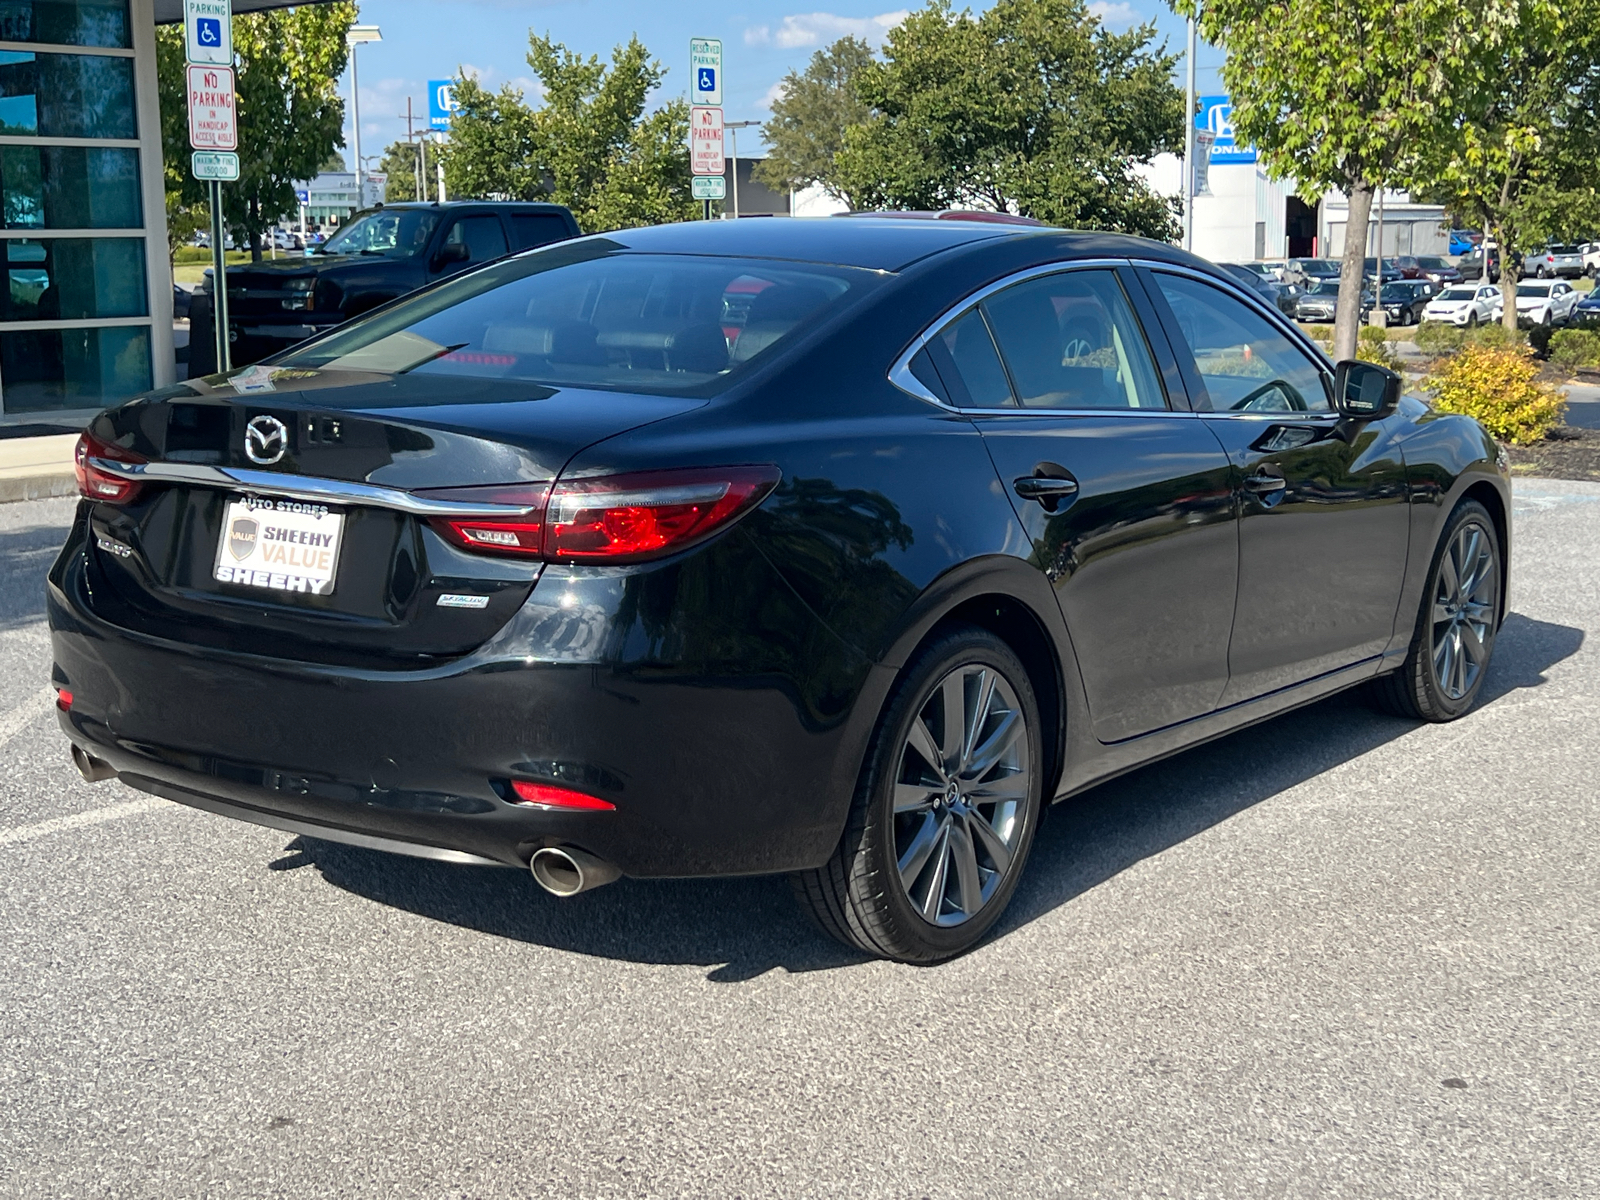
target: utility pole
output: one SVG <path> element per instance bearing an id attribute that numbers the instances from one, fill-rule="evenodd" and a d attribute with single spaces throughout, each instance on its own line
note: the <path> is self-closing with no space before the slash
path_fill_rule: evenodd
<path id="1" fill-rule="evenodd" d="M 359 87 L 356 49 L 362 43 L 382 41 L 380 29 L 375 25 L 356 25 L 350 27 L 346 34 L 352 78 L 353 123 L 353 144 L 355 159 L 358 210 L 366 207 L 365 174 L 361 151 L 359 102 Z"/>
<path id="2" fill-rule="evenodd" d="M 749 120 L 737 122 L 724 122 L 724 129 L 732 131 L 731 145 L 732 183 L 732 215 L 735 220 L 739 215 L 739 186 L 738 179 L 737 130 L 760 125 L 758 121 Z"/>
<path id="3" fill-rule="evenodd" d="M 1191 15 L 1187 21 L 1186 110 L 1185 121 L 1185 145 L 1183 169 L 1184 220 L 1183 233 L 1183 247 L 1192 252 L 1194 227 L 1193 214 L 1196 142 L 1195 131 L 1196 85 L 1196 57 L 1197 39 L 1195 18 Z"/>
<path id="4" fill-rule="evenodd" d="M 398 115 L 405 119 L 407 126 L 407 144 L 414 149 L 413 160 L 413 181 L 417 200 L 421 202 L 424 198 L 423 189 L 420 152 L 417 147 L 417 141 L 414 137 L 413 126 L 413 105 L 412 98 L 407 96 L 407 113 Z"/>

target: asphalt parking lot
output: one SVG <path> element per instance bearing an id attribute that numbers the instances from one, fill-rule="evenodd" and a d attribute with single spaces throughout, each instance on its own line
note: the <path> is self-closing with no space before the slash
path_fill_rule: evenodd
<path id="1" fill-rule="evenodd" d="M 20 1197 L 620 1196 L 1581 1197 L 1600 1193 L 1600 485 L 1518 480 L 1512 604 L 1481 709 L 1452 727 L 1416 727 L 1341 696 L 1139 772 L 1053 811 L 1001 932 L 964 960 L 920 970 L 859 959 L 810 930 L 778 881 L 621 883 L 562 903 L 520 873 L 446 866 L 295 839 L 77 778 L 51 712 L 40 581 L 69 520 L 70 500 L 0 505 L 0 1195 Z"/>

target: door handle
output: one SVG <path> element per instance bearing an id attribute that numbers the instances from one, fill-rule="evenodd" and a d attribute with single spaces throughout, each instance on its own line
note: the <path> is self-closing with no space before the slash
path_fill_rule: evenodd
<path id="1" fill-rule="evenodd" d="M 1077 495 L 1079 488 L 1078 484 L 1074 479 L 1031 476 L 1015 478 L 1012 487 L 1018 496 L 1026 500 L 1038 501 L 1048 509 L 1052 509 L 1056 501 Z"/>
<path id="2" fill-rule="evenodd" d="M 1283 477 L 1270 474 L 1262 470 L 1258 470 L 1251 475 L 1246 477 L 1243 482 L 1245 488 L 1258 494 L 1268 494 L 1282 491 L 1286 489 L 1286 481 Z"/>

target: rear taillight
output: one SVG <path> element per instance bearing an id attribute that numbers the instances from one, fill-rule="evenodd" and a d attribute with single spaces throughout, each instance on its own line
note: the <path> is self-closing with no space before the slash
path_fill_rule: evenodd
<path id="1" fill-rule="evenodd" d="M 588 794 L 552 784 L 523 780 L 511 780 L 513 803 L 544 808 L 583 811 L 614 811 L 616 806 L 610 802 Z"/>
<path id="2" fill-rule="evenodd" d="M 112 504 L 124 504 L 132 500 L 142 487 L 140 483 L 123 479 L 98 469 L 91 460 L 98 459 L 131 463 L 142 463 L 148 460 L 125 449 L 107 443 L 85 431 L 80 437 L 74 450 L 74 466 L 79 492 L 86 498 Z"/>
<path id="3" fill-rule="evenodd" d="M 524 504 L 532 510 L 516 518 L 437 518 L 433 526 L 461 548 L 476 552 L 564 562 L 586 561 L 614 563 L 641 561 L 678 552 L 707 539 L 759 504 L 778 482 L 781 473 L 772 465 L 654 471 L 558 482 L 553 488 L 474 488 L 430 490 L 430 498 Z"/>

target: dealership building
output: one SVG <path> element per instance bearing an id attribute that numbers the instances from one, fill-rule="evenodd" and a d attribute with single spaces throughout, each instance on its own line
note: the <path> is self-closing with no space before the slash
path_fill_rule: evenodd
<path id="1" fill-rule="evenodd" d="M 0 422 L 13 424 L 83 417 L 110 402 L 174 380 L 174 355 L 155 41 L 156 25 L 182 21 L 182 0 L 5 0 L 0 5 L 0 188 L 3 192 L 3 241 L 7 274 L 0 317 Z M 235 14 L 282 6 L 273 0 L 233 0 Z"/>

